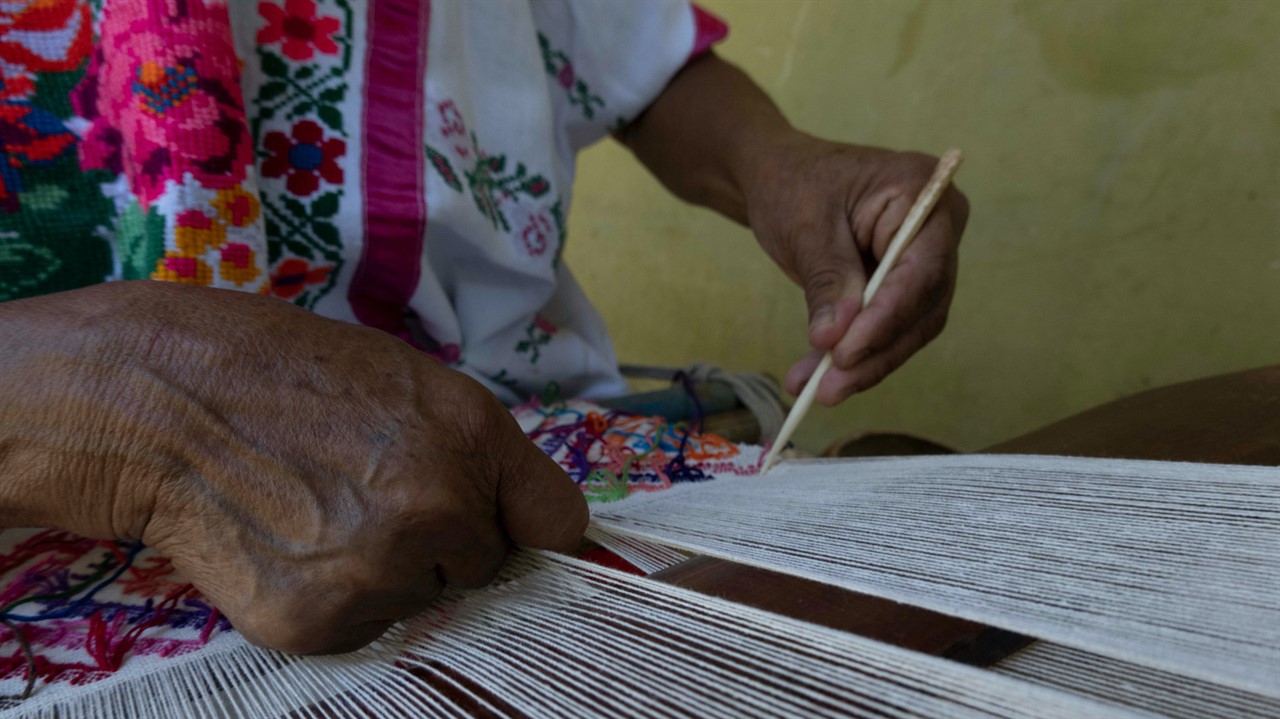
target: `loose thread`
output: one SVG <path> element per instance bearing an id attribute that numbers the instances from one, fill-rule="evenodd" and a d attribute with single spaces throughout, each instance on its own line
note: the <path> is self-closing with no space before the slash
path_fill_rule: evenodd
<path id="1" fill-rule="evenodd" d="M 0 696 L 0 708 L 9 708 L 17 705 L 29 698 L 33 692 L 38 673 L 35 655 L 30 644 L 21 628 L 9 619 L 0 617 L 0 621 L 13 635 L 17 639 L 26 661 L 26 679 L 24 689 L 20 695 L 6 695 Z"/>

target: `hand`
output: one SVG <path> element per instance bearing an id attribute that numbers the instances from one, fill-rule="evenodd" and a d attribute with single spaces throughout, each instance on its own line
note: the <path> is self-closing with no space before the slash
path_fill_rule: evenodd
<path id="1" fill-rule="evenodd" d="M 798 395 L 826 351 L 833 352 L 833 366 L 820 383 L 817 398 L 823 405 L 835 405 L 854 393 L 873 387 L 943 330 L 955 285 L 958 243 L 969 214 L 967 199 L 955 187 L 948 188 L 916 237 L 887 276 L 869 307 L 861 307 L 863 290 L 905 216 L 936 167 L 936 158 L 914 153 L 903 153 L 827 142 L 798 133 L 789 133 L 786 139 L 761 152 L 746 193 L 748 221 L 765 251 L 805 292 L 809 313 L 809 341 L 814 350 L 792 367 L 784 380 L 787 390 Z"/>
<path id="2" fill-rule="evenodd" d="M 485 388 L 381 332 L 321 318 L 275 299 L 150 282 L 114 284 L 0 305 L 0 348 L 0 365 L 0 448 L 17 447 L 8 457 L 0 451 L 0 484 L 6 491 L 6 521 L 12 521 L 20 487 L 42 485 L 61 505 L 33 510 L 26 516 L 89 536 L 141 539 L 161 552 L 252 642 L 301 654 L 353 650 L 379 637 L 393 622 L 420 612 L 445 585 L 480 586 L 494 578 L 511 542 L 549 549 L 571 550 L 580 538 L 589 516 L 581 493 L 563 471 L 527 440 L 509 414 Z"/>

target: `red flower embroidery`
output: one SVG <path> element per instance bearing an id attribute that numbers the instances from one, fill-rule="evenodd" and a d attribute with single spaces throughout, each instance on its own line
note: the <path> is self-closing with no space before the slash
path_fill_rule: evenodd
<path id="1" fill-rule="evenodd" d="M 295 61 L 311 60 L 316 50 L 323 54 L 334 55 L 338 53 L 339 48 L 332 36 L 340 29 L 340 20 L 331 16 L 317 17 L 315 0 L 286 0 L 283 9 L 268 2 L 260 2 L 259 13 L 268 24 L 257 33 L 257 41 L 261 46 L 282 41 L 283 54 Z"/>
<path id="2" fill-rule="evenodd" d="M 465 135 L 466 128 L 460 112 L 457 108 L 453 100 L 447 100 L 438 104 L 437 109 L 441 119 L 441 134 L 446 137 L 457 135 L 461 136 Z"/>
<path id="3" fill-rule="evenodd" d="M 540 314 L 536 314 L 533 321 L 533 324 L 536 328 L 549 335 L 554 335 L 558 330 L 555 324 Z"/>
<path id="4" fill-rule="evenodd" d="M 4 20 L 0 27 L 0 74 L 8 78 L 15 71 L 28 77 L 27 73 L 40 72 L 61 72 L 76 69 L 92 49 L 92 35 L 91 10 L 88 3 L 77 0 L 46 0 L 42 2 L 9 3 L 15 7 L 4 10 Z"/>
<path id="5" fill-rule="evenodd" d="M 574 70 L 570 63 L 566 63 L 559 71 L 556 75 L 558 82 L 563 88 L 568 89 L 572 87 L 576 78 Z"/>
<path id="6" fill-rule="evenodd" d="M 292 139 L 281 132 L 269 132 L 263 140 L 263 146 L 272 155 L 260 166 L 263 177 L 276 178 L 288 175 L 286 186 L 290 193 L 300 196 L 308 196 L 318 189 L 320 177 L 330 184 L 341 184 L 345 176 L 336 159 L 345 155 L 345 141 L 335 138 L 325 139 L 323 130 L 316 122 L 305 120 L 294 124 L 291 134 Z"/>
<path id="7" fill-rule="evenodd" d="M 326 281 L 332 268 L 328 267 L 320 267 L 312 268 L 306 261 L 299 259 L 287 259 L 280 263 L 275 273 L 271 278 L 271 294 L 277 297 L 288 299 L 295 297 L 303 292 L 307 285 L 318 284 Z"/>
<path id="8" fill-rule="evenodd" d="M 528 222 L 522 231 L 521 238 L 524 245 L 529 254 L 536 257 L 542 255 L 548 247 L 550 234 L 554 231 L 551 223 L 545 216 L 538 214 L 530 217 Z"/>

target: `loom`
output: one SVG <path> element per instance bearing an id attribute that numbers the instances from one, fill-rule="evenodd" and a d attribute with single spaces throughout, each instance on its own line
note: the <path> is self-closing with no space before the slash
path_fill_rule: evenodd
<path id="1" fill-rule="evenodd" d="M 252 646 L 181 598 L 113 622 L 148 621 L 162 611 L 193 613 L 174 626 L 173 651 L 137 649 L 114 673 L 45 685 L 23 701 L 12 700 L 0 716 L 85 717 L 579 716 L 726 717 L 1280 717 L 1280 469 L 1280 435 L 1280 367 L 1167 388 L 1104 407 L 976 455 L 786 461 L 765 476 L 734 472 L 594 506 L 590 538 L 649 575 L 643 576 L 568 556 L 518 550 L 493 587 L 469 592 L 448 591 L 434 607 L 358 653 L 328 657 L 291 657 Z M 759 448 L 745 448 L 731 460 L 715 459 L 707 471 L 760 464 Z M 119 633 L 95 646 L 108 661 L 124 657 Z M 6 557 L 33 557 L 42 535 L 34 535 Z M 20 686 L 24 673 L 14 665 L 5 686 Z M 545 411 L 541 437 L 559 436 Z M 129 580 L 144 583 L 160 576 L 131 570 Z M 160 567 L 141 551 L 132 566 Z M 94 569 L 106 578 L 118 565 L 107 560 Z"/>

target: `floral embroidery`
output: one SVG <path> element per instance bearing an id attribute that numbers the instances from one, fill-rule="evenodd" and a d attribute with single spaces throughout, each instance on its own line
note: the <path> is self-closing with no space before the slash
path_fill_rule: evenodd
<path id="1" fill-rule="evenodd" d="M 546 252 L 549 242 L 549 237 L 553 231 L 552 223 L 543 215 L 536 214 L 530 216 L 528 221 L 521 233 L 521 239 L 525 247 L 531 256 L 539 256 Z"/>
<path id="2" fill-rule="evenodd" d="M 0 24 L 0 80 L 3 84 L 3 99 L 25 98 L 35 91 L 36 73 L 70 72 L 79 69 L 92 50 L 91 9 L 87 3 L 75 0 L 46 0 L 42 2 L 19 3 L 17 8 L 5 11 L 5 22 Z"/>
<path id="3" fill-rule="evenodd" d="M 192 257 L 222 246 L 226 241 L 226 228 L 222 223 L 216 222 L 207 215 L 197 210 L 188 210 L 178 216 L 175 240 L 180 252 L 185 255 Z"/>
<path id="4" fill-rule="evenodd" d="M 114 212 L 112 203 L 101 194 L 100 185 L 110 180 L 110 172 L 82 171 L 75 149 L 79 140 L 67 125 L 74 113 L 68 95 L 82 77 L 92 49 L 91 7 L 83 0 L 48 0 L 36 3 L 9 3 L 0 14 L 0 244 L 0 301 L 77 288 L 106 280 L 113 269 L 111 246 L 102 233 Z"/>
<path id="5" fill-rule="evenodd" d="M 469 132 L 464 119 L 453 100 L 437 102 L 436 108 L 440 121 L 438 133 L 443 142 L 436 146 L 426 145 L 425 152 L 431 166 L 447 187 L 456 192 L 464 192 L 464 183 L 477 209 L 497 230 L 510 234 L 516 246 L 532 257 L 542 257 L 555 241 L 555 250 L 551 261 L 552 267 L 558 266 L 564 245 L 565 227 L 561 200 L 557 199 L 548 209 L 540 203 L 525 203 L 521 201 L 549 198 L 552 184 L 542 175 L 530 172 L 524 164 L 517 162 L 514 170 L 509 170 L 506 155 L 491 155 L 480 148 L 474 132 Z M 515 204 L 528 204 L 514 215 L 519 226 L 514 231 L 505 209 Z M 451 154 L 458 163 L 470 163 L 470 168 L 459 173 L 450 159 Z"/>
<path id="6" fill-rule="evenodd" d="M 271 293 L 280 298 L 291 299 L 303 293 L 308 285 L 322 284 L 328 280 L 333 268 L 329 267 L 320 267 L 312 268 L 307 261 L 291 258 L 285 260 L 280 263 L 271 278 Z"/>
<path id="7" fill-rule="evenodd" d="M 236 227 L 248 227 L 258 220 L 260 213 L 260 202 L 256 196 L 237 187 L 218 191 L 216 198 L 212 202 L 212 206 L 217 210 L 220 217 L 226 224 Z"/>
<path id="8" fill-rule="evenodd" d="M 7 212 L 17 212 L 20 206 L 19 195 L 24 189 L 22 169 L 34 167 L 46 167 L 75 144 L 75 137 L 56 116 L 42 109 L 23 103 L 0 103 L 0 210 Z"/>
<path id="9" fill-rule="evenodd" d="M 525 338 L 516 345 L 515 351 L 520 354 L 528 354 L 530 363 L 536 365 L 541 355 L 541 348 L 548 344 L 557 331 L 557 326 L 538 313 L 525 329 Z"/>
<path id="10" fill-rule="evenodd" d="M 283 8 L 264 2 L 259 5 L 259 14 L 269 23 L 257 33 L 257 44 L 266 45 L 282 42 L 282 51 L 285 56 L 296 61 L 311 60 L 315 51 L 330 55 L 338 54 L 339 47 L 332 37 L 342 25 L 335 17 L 316 17 L 316 3 L 312 0 L 287 0 Z"/>
<path id="11" fill-rule="evenodd" d="M 86 83 L 77 97 L 78 113 L 93 122 L 82 149 L 85 167 L 124 171 L 144 210 L 164 191 L 166 182 L 190 175 L 202 186 L 216 188 L 234 187 L 245 180 L 252 154 L 240 96 L 238 63 L 232 44 L 225 6 L 206 6 L 197 0 L 175 5 L 154 6 L 144 0 L 114 0 L 102 14 L 100 35 L 103 48 L 92 58 Z M 160 6 L 169 9 L 169 17 L 149 18 Z"/>
<path id="12" fill-rule="evenodd" d="M 551 209 L 550 213 L 552 217 L 556 228 L 557 236 L 557 247 L 552 262 L 552 267 L 557 267 L 561 260 L 564 250 L 567 233 L 567 228 L 563 212 L 562 201 L 558 199 Z"/>
<path id="13" fill-rule="evenodd" d="M 550 184 L 541 174 L 531 174 L 523 163 L 517 162 L 514 170 L 508 171 L 506 155 L 489 155 L 479 148 L 473 131 L 469 136 L 470 142 L 467 154 L 475 158 L 473 168 L 463 172 L 476 207 L 496 228 L 506 232 L 511 232 L 510 224 L 502 208 L 503 203 L 517 199 L 521 195 L 531 198 L 541 198 L 549 192 Z M 427 145 L 425 150 L 433 168 L 437 171 L 448 186 L 456 191 L 462 192 L 462 185 L 451 163 L 443 153 Z"/>
<path id="14" fill-rule="evenodd" d="M 180 252 L 167 252 L 165 257 L 159 262 L 152 279 L 203 286 L 211 285 L 213 281 L 213 270 L 209 265 L 199 258 L 187 256 Z"/>
<path id="15" fill-rule="evenodd" d="M 90 124 L 80 152 L 85 166 L 124 175 L 138 209 L 126 205 L 117 228 L 124 276 L 137 276 L 140 261 L 152 261 L 151 279 L 258 291 L 266 283 L 249 284 L 266 277 L 265 240 L 257 206 L 255 178 L 251 175 L 252 151 L 240 90 L 239 61 L 234 50 L 226 5 L 198 0 L 161 4 L 146 0 L 113 0 L 100 15 L 100 45 L 73 100 L 78 111 Z"/>
<path id="16" fill-rule="evenodd" d="M 139 70 L 133 88 L 142 103 L 144 111 L 156 117 L 162 116 L 174 107 L 182 103 L 197 88 L 198 78 L 194 69 L 190 66 L 180 67 L 162 67 L 156 63 L 146 62 Z"/>
<path id="17" fill-rule="evenodd" d="M 223 277 L 237 284 L 244 284 L 252 281 L 258 277 L 261 273 L 255 262 L 255 254 L 251 246 L 241 243 L 229 243 L 220 250 L 221 261 L 219 267 Z"/>
<path id="18" fill-rule="evenodd" d="M 345 154 L 346 144 L 342 139 L 325 138 L 323 129 L 314 121 L 306 120 L 294 124 L 290 138 L 281 132 L 269 132 L 263 140 L 263 146 L 270 155 L 261 165 L 262 176 L 274 178 L 287 176 L 287 189 L 295 195 L 308 196 L 318 190 L 321 177 L 330 184 L 341 185 L 344 178 L 343 170 L 336 161 Z"/>
<path id="19" fill-rule="evenodd" d="M 605 107 L 604 99 L 592 92 L 586 82 L 578 76 L 570 59 L 564 52 L 553 48 L 549 40 L 543 33 L 539 32 L 537 36 L 545 70 L 565 91 L 570 105 L 579 108 L 583 116 L 589 120 L 594 119 L 597 110 Z"/>
<path id="20" fill-rule="evenodd" d="M 350 0 L 266 0 L 257 4 L 260 21 L 257 54 L 264 81 L 254 99 L 255 111 L 250 120 L 251 133 L 261 142 L 258 154 L 264 185 L 273 191 L 264 194 L 262 207 L 268 240 L 272 294 L 310 309 L 333 288 L 344 265 L 339 221 L 344 195 L 347 134 L 342 109 L 349 90 L 346 78 L 351 69 L 353 6 Z"/>
<path id="21" fill-rule="evenodd" d="M 458 176 L 445 156 L 428 146 L 426 148 L 427 156 L 434 169 L 439 173 L 446 184 L 452 189 L 457 192 L 462 192 L 462 185 Z"/>
<path id="22" fill-rule="evenodd" d="M 499 229 L 509 232 L 511 228 L 500 206 L 503 202 L 516 199 L 519 194 L 538 199 L 547 194 L 551 185 L 542 175 L 529 173 L 523 163 L 518 163 L 514 171 L 504 176 L 507 161 L 505 155 L 490 155 L 479 148 L 474 131 L 468 133 L 462 116 L 453 100 L 446 100 L 437 104 L 437 110 L 441 118 L 441 135 L 451 143 L 451 148 L 460 159 L 473 161 L 473 168 L 463 172 L 477 209 Z M 428 145 L 425 150 L 430 163 L 448 186 L 458 192 L 462 192 L 462 183 L 446 155 Z"/>

